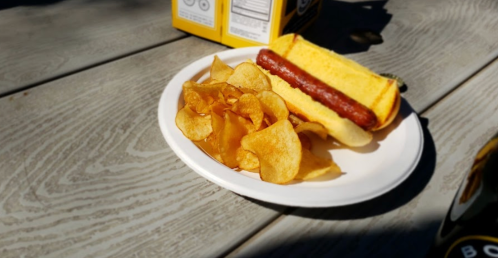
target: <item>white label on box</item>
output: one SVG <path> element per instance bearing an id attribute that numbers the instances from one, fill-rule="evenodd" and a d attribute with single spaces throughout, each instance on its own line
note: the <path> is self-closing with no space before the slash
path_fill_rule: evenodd
<path id="1" fill-rule="evenodd" d="M 229 8 L 229 18 L 228 33 L 233 35 L 252 40 L 262 43 L 267 44 L 269 43 L 270 35 L 270 28 L 272 16 L 273 2 L 272 0 L 231 0 Z"/>
<path id="2" fill-rule="evenodd" d="M 191 21 L 207 26 L 214 28 L 215 24 L 215 0 L 177 0 L 178 12 L 178 16 Z"/>

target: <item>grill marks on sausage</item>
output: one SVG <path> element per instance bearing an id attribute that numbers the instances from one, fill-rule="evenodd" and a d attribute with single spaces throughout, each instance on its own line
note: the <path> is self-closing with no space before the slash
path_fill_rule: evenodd
<path id="1" fill-rule="evenodd" d="M 329 86 L 274 52 L 268 49 L 262 49 L 259 53 L 256 59 L 256 63 L 274 75 L 278 76 L 289 83 L 291 87 L 300 89 L 304 93 L 308 95 L 314 100 L 319 102 L 336 112 L 339 116 L 350 120 L 365 130 L 368 131 L 375 127 L 377 123 L 377 118 L 373 111 L 341 92 Z"/>

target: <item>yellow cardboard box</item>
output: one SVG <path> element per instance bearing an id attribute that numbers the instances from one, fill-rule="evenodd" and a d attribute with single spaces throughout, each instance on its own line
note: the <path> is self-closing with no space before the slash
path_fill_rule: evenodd
<path id="1" fill-rule="evenodd" d="M 172 23 L 174 27 L 192 34 L 233 47 L 240 47 L 266 45 L 281 35 L 293 32 L 300 33 L 312 23 L 317 17 L 321 8 L 322 0 L 172 0 Z"/>

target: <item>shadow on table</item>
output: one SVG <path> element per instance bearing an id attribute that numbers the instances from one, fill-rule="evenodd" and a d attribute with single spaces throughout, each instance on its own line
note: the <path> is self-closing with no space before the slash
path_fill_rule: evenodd
<path id="1" fill-rule="evenodd" d="M 424 189 L 430 180 L 434 172 L 436 164 L 436 150 L 434 142 L 428 128 L 429 121 L 425 118 L 419 117 L 423 132 L 424 144 L 421 158 L 417 166 L 408 178 L 392 190 L 374 199 L 355 204 L 337 207 L 327 208 L 298 208 L 300 209 L 288 208 L 285 213 L 290 213 L 294 216 L 325 220 L 346 220 L 366 218 L 383 214 L 396 209 L 406 204 L 419 195 Z M 407 102 L 403 99 L 402 109 L 400 109 L 400 113 L 403 117 L 407 117 L 409 113 L 414 112 Z M 280 206 L 250 199 L 265 207 L 280 211 L 284 209 Z"/>
<path id="2" fill-rule="evenodd" d="M 302 234 L 286 235 L 271 239 L 265 239 L 265 244 L 259 243 L 251 249 L 247 253 L 235 255 L 238 257 L 362 257 L 424 257 L 427 253 L 433 241 L 440 224 L 440 219 L 428 219 L 412 227 L 396 227 L 394 223 L 386 229 L 372 229 L 366 232 L 362 231 L 350 232 L 353 230 L 343 229 L 324 229 L 325 233 L 317 233 L 321 230 L 314 230 L 314 236 L 304 230 Z"/>
<path id="3" fill-rule="evenodd" d="M 430 217 L 412 224 L 398 223 L 394 217 L 391 224 L 379 229 L 365 227 L 368 231 L 360 231 L 350 232 L 347 228 L 339 227 L 335 230 L 333 224 L 330 228 L 317 229 L 309 231 L 303 230 L 302 234 L 288 235 L 273 239 L 269 239 L 264 248 L 252 248 L 256 251 L 237 256 L 244 257 L 380 257 L 424 257 L 433 242 L 442 218 Z M 401 207 L 417 197 L 427 185 L 433 175 L 436 164 L 436 150 L 434 142 L 428 128 L 428 119 L 419 117 L 422 125 L 424 140 L 424 146 L 420 162 L 412 173 L 404 182 L 389 192 L 374 199 L 356 204 L 330 208 L 299 208 L 285 207 L 253 200 L 259 204 L 268 208 L 280 211 L 284 210 L 284 214 L 292 214 L 292 216 L 322 220 L 357 220 L 380 215 Z"/>
<path id="4" fill-rule="evenodd" d="M 316 44 L 341 54 L 355 53 L 367 51 L 371 45 L 381 44 L 383 41 L 381 33 L 392 17 L 384 7 L 387 1 L 368 1 L 351 3 L 339 1 L 325 0 L 323 3 L 321 12 L 316 22 L 312 25 L 302 34 L 304 38 Z"/>
<path id="5" fill-rule="evenodd" d="M 12 8 L 18 6 L 40 6 L 54 4 L 62 1 L 64 0 L 5 0 L 0 2 L 0 10 L 3 9 Z"/>

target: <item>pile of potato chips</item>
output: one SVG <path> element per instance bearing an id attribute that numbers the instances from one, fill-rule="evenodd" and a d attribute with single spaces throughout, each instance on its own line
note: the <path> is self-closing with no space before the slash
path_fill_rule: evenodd
<path id="1" fill-rule="evenodd" d="M 310 152 L 311 142 L 304 131 L 312 132 L 324 139 L 328 136 L 326 129 L 318 123 L 306 122 L 291 114 L 282 98 L 271 90 L 271 83 L 265 74 L 251 61 L 244 62 L 232 68 L 215 56 L 210 71 L 210 78 L 202 83 L 188 81 L 184 83 L 183 90 L 185 105 L 177 114 L 175 121 L 177 126 L 187 138 L 195 142 L 208 154 L 228 167 L 250 171 L 259 172 L 261 180 L 278 184 L 284 184 L 294 180 L 305 180 L 315 178 L 328 172 L 340 173 L 340 168 L 331 160 L 318 157 Z"/>

